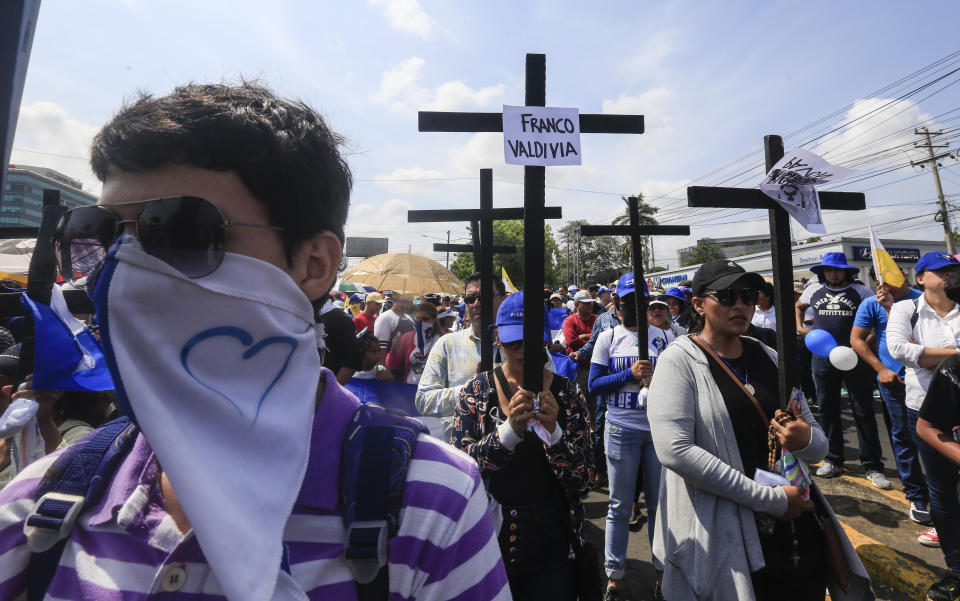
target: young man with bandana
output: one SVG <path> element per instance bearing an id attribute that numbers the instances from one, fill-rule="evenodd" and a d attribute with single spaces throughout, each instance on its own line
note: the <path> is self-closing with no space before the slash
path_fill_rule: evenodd
<path id="1" fill-rule="evenodd" d="M 251 601 L 357 598 L 356 582 L 344 555 L 345 531 L 340 503 L 341 448 L 360 401 L 338 385 L 332 373 L 321 366 L 317 349 L 323 338 L 310 301 L 329 293 L 339 264 L 352 177 L 338 150 L 341 141 L 307 105 L 283 100 L 259 85 L 187 85 L 160 99 L 144 95 L 118 113 L 94 138 L 91 166 L 104 185 L 99 206 L 74 209 L 60 223 L 61 271 L 69 276 L 85 270 L 119 403 L 141 432 L 113 470 L 100 501 L 79 510 L 46 592 L 59 599 L 145 598 L 154 596 Z M 398 599 L 509 599 L 509 590 L 476 464 L 436 440 L 420 434 L 407 472 L 397 535 L 388 541 L 389 595 Z M 34 505 L 34 493 L 55 455 L 34 463 L 0 494 L 0 599 L 25 598 L 34 565 L 23 526 Z"/>

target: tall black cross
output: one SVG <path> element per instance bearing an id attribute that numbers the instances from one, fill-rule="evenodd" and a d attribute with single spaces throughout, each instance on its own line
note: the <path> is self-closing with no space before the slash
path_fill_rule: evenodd
<path id="1" fill-rule="evenodd" d="M 641 238 L 645 236 L 666 235 L 690 235 L 690 226 L 682 225 L 639 225 L 639 197 L 632 196 L 627 199 L 628 207 L 629 225 L 582 225 L 580 229 L 581 236 L 599 236 L 604 235 L 627 236 L 631 239 L 631 254 L 635 285 L 634 306 L 637 315 L 638 337 L 638 350 L 640 359 L 645 360 L 649 359 L 648 342 L 647 299 L 643 292 L 645 288 L 645 277 L 643 272 L 642 243 Z"/>
<path id="2" fill-rule="evenodd" d="M 514 247 L 498 247 L 493 245 L 493 220 L 518 220 L 524 218 L 524 210 L 520 208 L 493 208 L 492 177 L 492 169 L 480 169 L 480 209 L 412 210 L 408 212 L 408 222 L 437 222 L 468 221 L 472 223 L 473 245 L 433 245 L 436 251 L 438 246 L 445 250 L 461 250 L 474 253 L 475 264 L 481 275 L 481 326 L 480 330 L 481 344 L 481 371 L 488 371 L 492 368 L 493 346 L 493 335 L 490 326 L 494 323 L 493 306 L 493 256 L 495 252 L 515 252 Z M 542 208 L 545 218 L 558 219 L 563 215 L 559 207 Z M 541 228 L 541 248 L 543 244 L 543 233 Z"/>
<path id="3" fill-rule="evenodd" d="M 542 364 L 543 327 L 545 308 L 542 296 L 545 266 L 544 243 L 545 166 L 524 166 L 524 289 L 524 357 L 523 388 L 535 392 L 542 390 Z M 419 114 L 419 132 L 503 132 L 502 113 L 421 112 Z M 645 131 L 643 115 L 580 114 L 580 133 L 641 134 Z M 545 54 L 526 54 L 525 106 L 546 106 L 545 79 Z"/>
<path id="4" fill-rule="evenodd" d="M 701 207 L 767 209 L 771 234 L 771 256 L 774 279 L 774 301 L 777 329 L 778 379 L 779 399 L 782 408 L 788 402 L 793 389 L 799 382 L 799 366 L 795 345 L 797 331 L 793 295 L 793 267 L 789 215 L 785 209 L 759 189 L 691 186 L 687 188 L 689 207 Z M 819 192 L 821 210 L 865 210 L 865 195 L 861 193 L 839 192 Z M 766 135 L 764 140 L 766 171 L 770 170 L 785 155 L 782 138 L 776 135 Z"/>

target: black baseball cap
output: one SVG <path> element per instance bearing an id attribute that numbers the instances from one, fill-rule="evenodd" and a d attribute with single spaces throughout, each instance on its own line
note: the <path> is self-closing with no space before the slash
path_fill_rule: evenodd
<path id="1" fill-rule="evenodd" d="M 702 265 L 695 274 L 692 283 L 693 295 L 701 298 L 706 290 L 724 290 L 739 279 L 744 278 L 748 287 L 758 290 L 764 281 L 759 274 L 747 271 L 735 262 L 725 259 L 716 259 Z"/>

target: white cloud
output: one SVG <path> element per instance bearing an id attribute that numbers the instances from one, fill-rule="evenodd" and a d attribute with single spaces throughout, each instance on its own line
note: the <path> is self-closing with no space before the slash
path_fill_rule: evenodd
<path id="1" fill-rule="evenodd" d="M 645 119 L 657 123 L 658 127 L 662 127 L 669 122 L 671 103 L 675 100 L 673 91 L 665 87 L 657 87 L 636 95 L 630 95 L 622 94 L 614 100 L 604 100 L 602 104 L 602 113 L 607 114 L 639 114 L 644 115 Z"/>
<path id="2" fill-rule="evenodd" d="M 378 91 L 373 97 L 374 102 L 388 106 L 390 110 L 400 112 L 410 112 L 418 110 L 427 110 L 450 111 L 487 108 L 503 95 L 506 89 L 504 83 L 475 90 L 460 81 L 451 81 L 443 83 L 432 89 L 424 87 L 420 84 L 425 61 L 418 57 L 412 57 L 402 61 L 394 68 L 383 73 Z"/>
<path id="3" fill-rule="evenodd" d="M 922 112 L 915 102 L 908 100 L 877 98 L 857 99 L 841 121 L 830 128 L 844 127 L 840 130 L 827 135 L 810 149 L 830 162 L 841 165 L 848 164 L 855 167 L 865 159 L 884 159 L 882 164 L 891 166 L 922 157 L 923 153 L 913 149 L 912 143 L 919 139 L 913 132 L 914 127 L 931 119 L 931 115 Z M 875 155 L 874 153 L 896 148 L 890 155 Z M 931 129 L 936 129 L 936 124 L 928 123 Z"/>
<path id="4" fill-rule="evenodd" d="M 399 168 L 388 174 L 375 175 L 374 179 L 377 186 L 384 189 L 393 194 L 409 196 L 422 196 L 434 192 L 436 188 L 436 181 L 429 181 L 446 177 L 444 173 L 434 170 L 429 170 L 418 167 Z"/>
<path id="5" fill-rule="evenodd" d="M 381 8 L 393 29 L 416 36 L 422 39 L 430 39 L 437 25 L 435 20 L 424 12 L 417 0 L 370 0 L 370 5 Z"/>
<path id="6" fill-rule="evenodd" d="M 11 162 L 15 163 L 48 167 L 80 180 L 84 183 L 84 189 L 96 193 L 99 189 L 99 184 L 90 170 L 88 161 L 90 144 L 98 129 L 70 116 L 63 107 L 53 102 L 39 101 L 20 108 Z"/>
<path id="7" fill-rule="evenodd" d="M 360 203 L 351 205 L 346 227 L 347 235 L 374 235 L 379 234 L 393 238 L 395 234 L 414 233 L 423 229 L 430 224 L 407 224 L 407 212 L 416 208 L 414 204 L 394 197 L 378 205 L 371 203 Z"/>

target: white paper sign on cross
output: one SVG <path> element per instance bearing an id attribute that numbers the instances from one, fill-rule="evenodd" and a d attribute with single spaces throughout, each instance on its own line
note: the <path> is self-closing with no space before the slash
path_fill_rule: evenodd
<path id="1" fill-rule="evenodd" d="M 811 152 L 801 149 L 794 149 L 787 152 L 770 170 L 759 187 L 767 195 L 775 200 L 808 231 L 820 234 L 827 233 L 822 218 L 819 196 L 815 186 L 850 177 L 854 170 L 833 165 Z"/>

